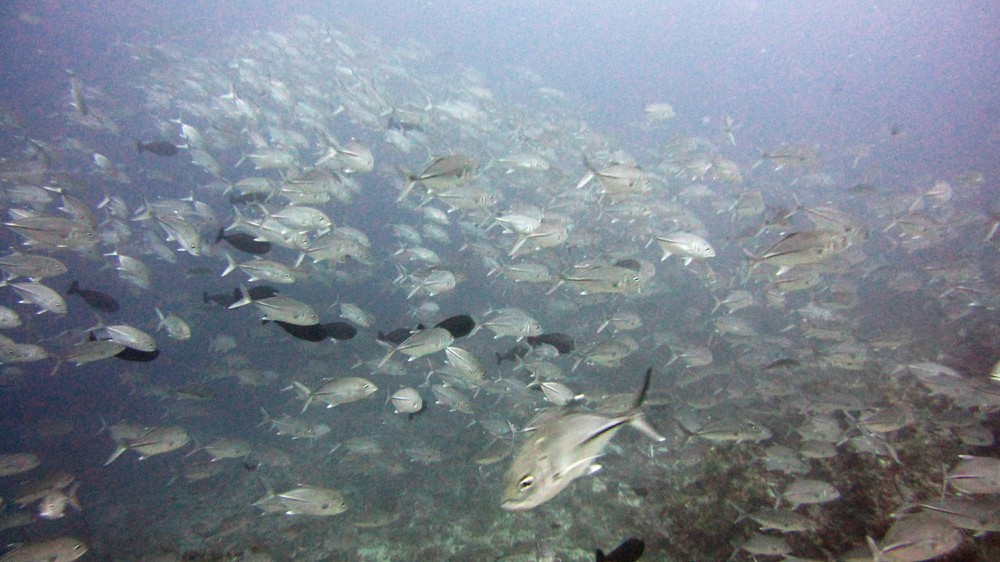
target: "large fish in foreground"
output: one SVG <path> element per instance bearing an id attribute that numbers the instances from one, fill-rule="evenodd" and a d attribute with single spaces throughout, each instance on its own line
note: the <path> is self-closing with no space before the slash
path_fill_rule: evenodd
<path id="1" fill-rule="evenodd" d="M 666 439 L 647 423 L 640 408 L 649 385 L 652 372 L 651 367 L 645 375 L 644 382 L 631 407 L 624 413 L 613 415 L 584 410 L 577 407 L 558 407 L 546 409 L 534 418 L 525 429 L 530 435 L 517 452 L 505 480 L 502 505 L 504 510 L 526 510 L 534 508 L 554 497 L 578 477 L 592 474 L 602 467 L 594 462 L 604 453 L 604 449 L 623 425 L 631 425 L 660 443 Z"/>

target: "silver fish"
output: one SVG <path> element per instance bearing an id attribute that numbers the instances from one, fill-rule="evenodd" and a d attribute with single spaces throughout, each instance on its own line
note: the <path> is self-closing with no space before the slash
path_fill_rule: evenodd
<path id="1" fill-rule="evenodd" d="M 640 408 L 649 386 L 652 371 L 650 367 L 645 376 L 644 382 L 631 407 L 624 414 L 609 415 L 572 408 L 553 407 L 545 410 L 529 423 L 523 431 L 530 435 L 517 452 L 505 480 L 502 507 L 506 510 L 527 510 L 538 506 L 554 497 L 577 478 L 592 474 L 601 468 L 596 461 L 621 427 L 631 425 L 660 443 L 666 439 L 647 423 Z"/>
<path id="2" fill-rule="evenodd" d="M 157 330 L 165 327 L 170 338 L 183 341 L 191 338 L 191 328 L 184 320 L 172 313 L 166 315 L 158 308 L 154 308 L 159 320 Z"/>
<path id="3" fill-rule="evenodd" d="M 304 515 L 327 516 L 337 515 L 347 510 L 347 502 L 339 491 L 333 489 L 310 486 L 301 487 L 278 493 L 270 492 L 265 496 L 255 502 L 254 506 L 259 508 L 268 513 L 283 513 L 287 515 Z"/>
<path id="4" fill-rule="evenodd" d="M 38 542 L 23 544 L 7 552 L 0 558 L 0 562 L 71 562 L 83 556 L 88 550 L 86 544 L 79 540 L 72 537 L 59 537 Z"/>
<path id="5" fill-rule="evenodd" d="M 51 312 L 55 314 L 65 314 L 68 310 L 64 299 L 58 292 L 38 282 L 29 282 L 27 283 L 14 283 L 9 285 L 22 297 L 21 304 L 33 304 L 39 307 L 39 314 L 46 312 Z"/>
<path id="6" fill-rule="evenodd" d="M 303 413 L 313 401 L 326 403 L 328 408 L 362 399 L 377 391 L 377 386 L 366 379 L 358 377 L 343 377 L 326 381 L 314 391 L 294 380 L 292 386 L 298 397 L 304 401 Z"/>

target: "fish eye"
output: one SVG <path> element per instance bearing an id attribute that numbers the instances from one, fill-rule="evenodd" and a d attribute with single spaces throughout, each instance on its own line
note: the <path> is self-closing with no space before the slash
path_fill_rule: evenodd
<path id="1" fill-rule="evenodd" d="M 535 478 L 531 475 L 526 475 L 520 480 L 518 484 L 521 491 L 526 490 L 530 488 L 534 484 Z"/>

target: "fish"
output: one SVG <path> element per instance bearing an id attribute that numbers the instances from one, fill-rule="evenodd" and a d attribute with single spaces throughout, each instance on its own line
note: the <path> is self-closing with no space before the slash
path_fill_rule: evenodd
<path id="1" fill-rule="evenodd" d="M 252 504 L 267 513 L 282 513 L 286 515 L 301 515 L 330 516 L 342 513 L 348 509 L 347 502 L 341 493 L 334 489 L 310 486 L 304 486 L 279 493 L 270 492 Z"/>
<path id="2" fill-rule="evenodd" d="M 166 315 L 156 306 L 155 311 L 159 320 L 157 331 L 165 327 L 169 337 L 173 339 L 183 341 L 191 338 L 191 328 L 184 320 L 172 313 Z"/>
<path id="3" fill-rule="evenodd" d="M 644 108 L 644 111 L 647 121 L 663 121 L 671 119 L 676 115 L 675 111 L 670 104 L 663 102 L 648 103 Z"/>
<path id="4" fill-rule="evenodd" d="M 139 454 L 139 461 L 155 455 L 170 452 L 182 448 L 190 442 L 190 436 L 181 426 L 155 426 L 147 429 L 134 439 L 130 439 L 117 443 L 116 449 L 104 464 L 106 466 L 112 463 L 123 453 L 128 450 L 132 450 Z"/>
<path id="5" fill-rule="evenodd" d="M 255 255 L 264 255 L 270 252 L 272 248 L 272 243 L 265 240 L 259 240 L 253 235 L 241 232 L 226 233 L 224 228 L 220 226 L 214 243 L 224 241 L 234 248 L 243 252 Z"/>
<path id="6" fill-rule="evenodd" d="M 832 230 L 810 230 L 791 233 L 770 247 L 760 257 L 744 252 L 752 265 L 763 263 L 778 265 L 779 269 L 776 275 L 780 276 L 793 266 L 815 264 L 830 258 L 843 252 L 864 234 L 859 229 L 853 228 Z"/>
<path id="7" fill-rule="evenodd" d="M 135 327 L 126 324 L 110 325 L 110 326 L 99 325 L 86 330 L 93 336 L 98 339 L 105 339 L 110 340 L 135 350 L 146 352 L 153 352 L 157 349 L 155 341 L 151 336 Z"/>
<path id="8" fill-rule="evenodd" d="M 0 257 L 0 270 L 7 274 L 7 281 L 11 281 L 19 277 L 26 277 L 33 281 L 39 281 L 45 278 L 59 276 L 68 271 L 65 265 L 53 257 L 30 254 L 25 254 L 15 251 L 13 253 Z"/>
<path id="9" fill-rule="evenodd" d="M 627 411 L 617 414 L 606 414 L 585 410 L 577 406 L 548 408 L 533 419 L 522 432 L 529 435 L 517 451 L 505 478 L 501 507 L 506 510 L 519 511 L 532 509 L 552 499 L 575 479 L 592 474 L 601 468 L 596 462 L 620 428 L 631 424 L 656 442 L 666 441 L 645 419 L 641 407 L 651 382 L 652 368 L 648 368 L 641 386 Z"/>
<path id="10" fill-rule="evenodd" d="M 769 363 L 762 367 L 761 370 L 767 371 L 767 370 L 787 368 L 795 367 L 800 365 L 800 361 L 798 359 L 785 357 L 787 358 L 780 358 Z"/>
<path id="11" fill-rule="evenodd" d="M 179 148 L 186 148 L 186 146 L 180 147 L 168 141 L 157 141 L 143 142 L 139 140 L 136 140 L 136 148 L 138 153 L 147 152 L 160 156 L 167 157 L 176 155 L 179 151 Z"/>
<path id="12" fill-rule="evenodd" d="M 375 322 L 375 318 L 371 313 L 352 303 L 340 303 L 340 316 L 345 319 L 355 324 L 364 328 L 370 328 Z"/>
<path id="13" fill-rule="evenodd" d="M 35 453 L 6 453 L 0 455 L 0 477 L 19 474 L 30 471 L 40 465 L 40 459 Z"/>
<path id="14" fill-rule="evenodd" d="M 403 201 L 417 183 L 421 184 L 432 194 L 436 191 L 440 191 L 461 185 L 471 180 L 478 174 L 480 164 L 473 158 L 459 154 L 453 154 L 435 158 L 419 175 L 405 174 L 408 183 L 397 198 L 398 203 Z"/>
<path id="15" fill-rule="evenodd" d="M 565 406 L 575 401 L 583 400 L 586 397 L 582 394 L 576 394 L 569 388 L 565 385 L 557 381 L 546 381 L 538 384 L 546 400 L 558 406 Z"/>
<path id="16" fill-rule="evenodd" d="M 80 81 L 75 77 L 70 77 L 70 104 L 80 116 L 87 117 L 90 113 L 89 108 L 83 94 L 83 87 Z"/>
<path id="17" fill-rule="evenodd" d="M 310 326 L 320 323 L 317 313 L 307 304 L 291 298 L 278 295 L 261 299 L 256 299 L 252 297 L 245 287 L 240 285 L 241 298 L 227 307 L 233 309 L 253 303 L 264 313 L 263 320 L 279 321 L 302 326 Z"/>
<path id="18" fill-rule="evenodd" d="M 226 252 L 222 252 L 228 264 L 220 276 L 224 277 L 238 268 L 244 271 L 249 277 L 248 282 L 265 281 L 273 283 L 286 284 L 291 284 L 295 282 L 296 278 L 295 271 L 281 263 L 257 257 L 249 261 L 239 264 Z"/>
<path id="19" fill-rule="evenodd" d="M 424 324 L 418 324 L 416 328 L 412 329 L 406 328 L 400 328 L 387 332 L 379 331 L 377 337 L 378 341 L 390 344 L 397 345 L 402 343 L 412 335 L 417 332 L 425 329 Z"/>
<path id="20" fill-rule="evenodd" d="M 637 538 L 633 537 L 628 539 L 612 551 L 606 555 L 599 549 L 595 549 L 595 558 L 596 562 L 635 562 L 639 560 L 644 552 L 645 546 L 644 542 Z"/>
<path id="21" fill-rule="evenodd" d="M 525 341 L 533 348 L 537 348 L 541 345 L 549 345 L 553 347 L 562 355 L 570 353 L 576 349 L 575 341 L 572 337 L 562 333 L 552 332 L 554 333 L 546 333 L 536 336 L 528 336 Z"/>
<path id="22" fill-rule="evenodd" d="M 964 539 L 963 533 L 952 525 L 946 517 L 936 512 L 922 512 L 916 514 L 908 515 L 894 522 L 883 538 L 879 546 L 871 536 L 865 537 L 873 559 L 878 562 L 897 561 L 916 561 L 933 559 L 953 551 L 961 545 Z"/>
<path id="23" fill-rule="evenodd" d="M 352 324 L 345 322 L 335 321 L 337 322 L 325 323 L 321 325 L 326 331 L 329 338 L 340 341 L 350 340 L 357 335 L 358 331 Z"/>
<path id="24" fill-rule="evenodd" d="M 678 426 L 688 436 L 688 440 L 698 437 L 714 442 L 733 442 L 737 444 L 747 441 L 752 442 L 766 441 L 772 437 L 771 431 L 766 427 L 751 420 L 721 418 L 696 430 L 691 430 L 676 419 Z"/>
<path id="25" fill-rule="evenodd" d="M 383 365 L 397 352 L 410 356 L 409 361 L 443 350 L 453 343 L 454 339 L 450 333 L 443 328 L 433 327 L 415 332 L 401 343 L 391 348 L 380 362 L 379 367 Z"/>
<path id="26" fill-rule="evenodd" d="M 276 324 L 292 336 L 302 340 L 316 343 L 317 342 L 325 341 L 330 335 L 324 325 L 320 324 L 316 324 L 305 326 L 293 324 L 282 321 L 275 321 Z"/>
<path id="27" fill-rule="evenodd" d="M 58 537 L 37 542 L 24 543 L 10 550 L 0 557 L 0 562 L 71 562 L 83 556 L 89 549 L 84 542 L 72 537 Z"/>
<path id="28" fill-rule="evenodd" d="M 296 381 L 292 381 L 292 387 L 299 398 L 304 401 L 302 412 L 305 412 L 309 405 L 314 402 L 326 403 L 328 408 L 362 399 L 377 391 L 377 386 L 369 380 L 358 377 L 341 377 L 326 381 L 314 391 L 310 389 L 303 384 Z"/>
<path id="29" fill-rule="evenodd" d="M 212 442 L 205 445 L 202 449 L 211 456 L 211 463 L 224 459 L 240 459 L 245 458 L 251 454 L 252 450 L 251 445 L 248 441 L 238 438 L 219 438 Z"/>
<path id="30" fill-rule="evenodd" d="M 445 329 L 456 339 L 467 336 L 475 330 L 476 326 L 475 320 L 470 316 L 466 314 L 462 314 L 447 318 L 434 326 Z"/>
<path id="31" fill-rule="evenodd" d="M 94 309 L 102 312 L 113 313 L 119 310 L 120 306 L 116 299 L 110 295 L 100 291 L 81 288 L 78 281 L 74 280 L 66 291 L 66 295 L 77 295 L 81 297 L 87 305 Z"/>
<path id="32" fill-rule="evenodd" d="M 495 354 L 497 365 L 501 365 L 505 361 L 517 362 L 517 360 L 526 356 L 532 349 L 532 347 L 521 342 L 516 344 L 505 352 L 503 353 L 495 352 Z"/>
<path id="33" fill-rule="evenodd" d="M 286 435 L 293 439 L 317 439 L 330 433 L 331 429 L 328 425 L 321 423 L 313 424 L 301 419 L 295 418 L 285 414 L 278 418 L 271 418 L 265 409 L 261 408 L 264 419 L 258 426 L 270 424 L 270 429 L 275 431 L 277 435 L 282 436 Z"/>
<path id="34" fill-rule="evenodd" d="M 8 284 L 22 297 L 20 304 L 33 304 L 39 307 L 37 314 L 41 314 L 45 312 L 51 312 L 54 314 L 64 314 L 68 311 L 65 301 L 58 292 L 38 282 L 29 282 L 27 283 L 16 283 Z M 6 284 L 5 280 L 4 282 L 0 282 L 0 286 Z"/>
<path id="35" fill-rule="evenodd" d="M 813 479 L 802 478 L 798 478 L 790 483 L 782 494 L 781 499 L 789 503 L 792 510 L 796 509 L 801 505 L 808 505 L 826 503 L 840 498 L 841 496 L 838 490 L 827 482 Z"/>
<path id="36" fill-rule="evenodd" d="M 115 358 L 135 362 L 150 362 L 154 360 L 159 356 L 160 352 L 158 349 L 153 351 L 145 351 L 132 348 L 127 346 L 119 352 L 114 355 Z"/>
<path id="37" fill-rule="evenodd" d="M 715 257 L 716 253 L 712 245 L 702 237 L 690 232 L 678 231 L 655 237 L 663 252 L 661 262 L 675 254 L 681 257 L 684 265 L 688 265 L 695 259 L 705 259 Z"/>
<path id="38" fill-rule="evenodd" d="M 543 330 L 541 326 L 537 321 L 522 310 L 515 308 L 505 308 L 497 311 L 496 315 L 480 324 L 494 332 L 496 338 L 507 336 L 512 336 L 520 339 L 530 336 L 538 336 L 542 334 Z"/>
<path id="39" fill-rule="evenodd" d="M 389 398 L 393 405 L 396 413 L 415 414 L 420 412 L 423 408 L 423 401 L 418 391 L 410 387 L 404 387 L 391 394 Z"/>
<path id="40" fill-rule="evenodd" d="M 240 300 L 242 295 L 239 288 L 234 288 L 232 293 L 209 294 L 204 291 L 202 297 L 204 303 L 214 303 L 226 308 L 228 308 Z M 267 285 L 258 285 L 247 289 L 250 298 L 256 300 L 264 299 L 278 295 L 278 290 Z"/>
<path id="41" fill-rule="evenodd" d="M 347 174 L 370 172 L 374 166 L 374 156 L 371 149 L 354 140 L 343 147 L 338 147 L 335 139 L 328 138 L 329 147 L 326 152 L 313 166 L 321 166 L 329 162 L 337 164 L 340 172 Z"/>

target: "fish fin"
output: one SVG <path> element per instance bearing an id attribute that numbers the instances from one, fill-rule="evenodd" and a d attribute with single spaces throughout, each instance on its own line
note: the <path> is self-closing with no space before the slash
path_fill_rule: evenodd
<path id="1" fill-rule="evenodd" d="M 233 309 L 250 304 L 254 301 L 250 296 L 246 287 L 241 283 L 239 289 L 240 295 L 241 293 L 241 298 L 232 304 L 227 308 Z"/>
<path id="2" fill-rule="evenodd" d="M 645 374 L 642 386 L 634 399 L 630 409 L 635 410 L 641 407 L 649 388 L 653 369 L 650 366 Z"/>
<path id="3" fill-rule="evenodd" d="M 105 461 L 104 466 L 108 466 L 118 458 L 123 453 L 129 448 L 123 444 L 118 444 L 116 448 L 109 458 Z"/>
<path id="4" fill-rule="evenodd" d="M 866 541 L 869 549 L 872 555 L 872 560 L 876 562 L 881 562 L 885 560 L 880 549 L 874 539 L 870 536 L 865 535 Z"/>
<path id="5" fill-rule="evenodd" d="M 631 426 L 637 429 L 647 436 L 655 441 L 660 442 L 666 441 L 666 437 L 662 435 L 646 420 L 644 416 L 639 416 L 629 422 Z"/>

